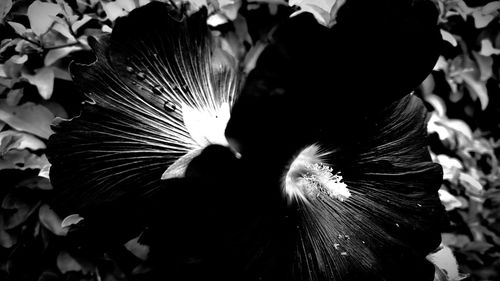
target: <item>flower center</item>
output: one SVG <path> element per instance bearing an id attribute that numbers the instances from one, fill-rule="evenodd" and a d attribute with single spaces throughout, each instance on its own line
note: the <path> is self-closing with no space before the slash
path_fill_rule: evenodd
<path id="1" fill-rule="evenodd" d="M 311 145 L 303 150 L 294 160 L 291 164 L 284 181 L 284 193 L 291 199 L 300 199 L 307 202 L 325 197 L 333 198 L 342 202 L 349 198 L 351 194 L 343 180 L 340 172 L 334 173 L 331 167 L 324 163 L 323 159 L 326 153 L 320 154 L 319 146 L 315 145 Z"/>

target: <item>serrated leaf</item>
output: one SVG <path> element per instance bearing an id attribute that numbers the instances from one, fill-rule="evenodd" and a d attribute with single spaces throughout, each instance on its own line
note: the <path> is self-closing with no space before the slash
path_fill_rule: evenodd
<path id="1" fill-rule="evenodd" d="M 0 100 L 0 120 L 6 123 L 13 128 L 19 131 L 29 132 L 46 140 L 53 132 L 50 127 L 54 116 L 52 112 L 43 106 L 28 102 L 18 106 L 8 106 L 4 100 Z"/>
<path id="2" fill-rule="evenodd" d="M 63 12 L 61 6 L 53 3 L 47 3 L 36 0 L 28 8 L 27 13 L 31 28 L 34 33 L 39 36 L 46 33 L 49 29 L 53 23 L 53 17 Z"/>

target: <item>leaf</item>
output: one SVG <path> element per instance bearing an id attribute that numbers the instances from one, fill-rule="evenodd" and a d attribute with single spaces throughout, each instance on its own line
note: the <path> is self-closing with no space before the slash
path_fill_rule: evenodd
<path id="1" fill-rule="evenodd" d="M 87 23 L 92 19 L 91 17 L 85 14 L 81 19 L 77 21 L 72 24 L 71 29 L 75 32 L 77 32 L 79 28 L 80 28 Z"/>
<path id="2" fill-rule="evenodd" d="M 41 177 L 37 176 L 39 177 L 32 177 L 24 180 L 16 184 L 15 188 L 26 188 L 32 190 L 51 190 L 53 189 L 51 184 L 49 180 L 45 178 Z"/>
<path id="3" fill-rule="evenodd" d="M 441 202 L 445 208 L 446 211 L 450 211 L 456 208 L 458 208 L 462 207 L 462 203 L 454 196 L 447 191 L 443 189 L 438 190 L 439 196 Z"/>
<path id="4" fill-rule="evenodd" d="M 147 259 L 150 250 L 149 247 L 138 242 L 140 237 L 141 236 L 135 237 L 137 238 L 132 239 L 125 244 L 125 248 L 128 250 L 138 258 L 144 261 Z"/>
<path id="5" fill-rule="evenodd" d="M 493 47 L 491 40 L 487 39 L 483 39 L 480 43 L 481 43 L 481 48 L 479 53 L 480 55 L 488 57 L 492 55 L 499 55 L 500 53 L 500 49 L 497 49 Z"/>
<path id="6" fill-rule="evenodd" d="M 440 30 L 443 41 L 444 40 L 448 42 L 453 46 L 456 47 L 458 44 L 456 39 L 452 34 L 445 30 L 441 29 Z"/>
<path id="7" fill-rule="evenodd" d="M 31 102 L 27 102 L 19 106 L 8 106 L 4 100 L 0 100 L 0 120 L 6 123 L 13 128 L 19 131 L 22 131 L 30 133 L 40 137 L 46 140 L 53 132 L 50 127 L 50 126 L 54 117 L 53 113 L 42 105 L 37 105 Z"/>
<path id="8" fill-rule="evenodd" d="M 481 105 L 481 110 L 485 110 L 488 105 L 489 101 L 489 98 L 487 89 L 485 83 L 482 81 L 478 80 L 472 72 L 462 72 L 460 76 L 466 84 L 467 87 L 473 96 L 474 97 L 478 97 Z"/>
<path id="9" fill-rule="evenodd" d="M 6 103 L 10 106 L 14 106 L 18 105 L 24 94 L 23 91 L 22 87 L 21 89 L 13 89 L 8 92 L 6 99 Z"/>
<path id="10" fill-rule="evenodd" d="M 28 59 L 28 55 L 14 55 L 5 62 L 3 66 L 3 71 L 6 77 L 12 78 L 16 78 L 20 77 L 21 73 L 21 70 L 24 64 Z"/>
<path id="11" fill-rule="evenodd" d="M 492 69 L 493 65 L 493 58 L 488 56 L 485 56 L 481 55 L 474 51 L 472 51 L 472 53 L 479 68 L 480 76 L 480 81 L 486 81 L 491 77 L 493 73 Z"/>
<path id="12" fill-rule="evenodd" d="M 61 272 L 62 273 L 64 274 L 71 271 L 81 272 L 83 268 L 81 264 L 67 252 L 63 251 L 61 251 L 57 257 L 57 266 Z"/>
<path id="13" fill-rule="evenodd" d="M 59 217 L 48 205 L 44 204 L 39 209 L 39 219 L 42 225 L 54 234 L 58 236 L 63 236 L 67 235 L 68 231 L 68 229 L 62 227 L 61 219 Z"/>
<path id="14" fill-rule="evenodd" d="M 1 229 L 0 230 L 0 246 L 4 248 L 10 248 L 16 244 L 17 242 L 17 237 L 14 235 L 10 234 L 7 230 Z"/>
<path id="15" fill-rule="evenodd" d="M 24 35 L 27 31 L 27 30 L 25 26 L 19 23 L 10 21 L 8 22 L 7 22 L 14 30 L 17 34 L 22 35 Z"/>
<path id="16" fill-rule="evenodd" d="M 55 75 L 53 69 L 50 67 L 44 67 L 36 71 L 36 75 L 31 75 L 26 73 L 22 73 L 22 77 L 28 80 L 29 83 L 36 86 L 40 95 L 46 100 L 50 98 L 52 94 L 53 90 L 54 82 Z"/>
<path id="17" fill-rule="evenodd" d="M 38 175 L 40 177 L 42 177 L 46 179 L 50 180 L 50 176 L 49 178 L 51 164 L 46 164 L 48 165 L 43 166 L 40 171 Z"/>
<path id="18" fill-rule="evenodd" d="M 0 3 L 0 22 L 3 21 L 4 18 L 9 12 L 12 7 L 12 0 L 2 0 Z"/>
<path id="19" fill-rule="evenodd" d="M 62 223 L 61 221 L 61 226 L 62 228 L 66 228 L 72 225 L 77 224 L 85 218 L 82 217 L 78 214 L 72 214 L 63 219 Z"/>
<path id="20" fill-rule="evenodd" d="M 483 187 L 481 183 L 473 177 L 470 175 L 466 173 L 460 172 L 458 178 L 460 182 L 468 192 L 469 192 L 473 195 L 482 195 L 483 193 Z"/>
<path id="21" fill-rule="evenodd" d="M 15 190 L 14 192 L 7 194 L 4 198 L 2 202 L 2 209 L 3 209 L 1 218 L 0 229 L 11 229 L 20 225 L 25 222 L 38 207 L 40 204 L 40 200 L 29 193 L 26 193 L 26 190 Z"/>
<path id="22" fill-rule="evenodd" d="M 117 19 L 115 18 L 121 17 L 126 15 L 132 10 L 136 7 L 133 0 L 115 0 L 117 1 L 109 2 L 101 2 L 103 8 L 109 20 L 114 21 Z"/>
<path id="23" fill-rule="evenodd" d="M 298 15 L 304 12 L 308 12 L 312 14 L 321 25 L 325 26 L 329 26 L 330 22 L 330 15 L 328 11 L 317 5 L 314 3 L 301 3 L 300 8 L 301 9 L 293 13 L 290 17 L 293 17 Z M 291 2 L 311 2 L 309 1 L 290 1 L 290 5 L 292 6 Z"/>
<path id="24" fill-rule="evenodd" d="M 461 250 L 463 251 L 467 251 L 476 252 L 480 254 L 483 254 L 494 246 L 494 245 L 491 244 L 486 242 L 480 241 L 473 241 L 469 243 Z"/>
<path id="25" fill-rule="evenodd" d="M 460 276 L 458 269 L 458 264 L 456 259 L 451 249 L 445 245 L 441 245 L 437 251 L 428 255 L 426 258 L 445 273 L 447 276 L 448 280 L 457 280 Z"/>
<path id="26" fill-rule="evenodd" d="M 45 155 L 39 156 L 25 149 L 23 150 L 12 150 L 8 152 L 0 157 L 0 170 L 5 169 L 18 169 L 22 170 L 29 169 L 41 169 L 49 163 Z"/>
<path id="27" fill-rule="evenodd" d="M 484 14 L 480 11 L 474 11 L 472 14 L 473 20 L 474 18 L 475 27 L 479 29 L 482 28 L 486 27 L 495 17 L 494 15 L 488 14 Z"/>
<path id="28" fill-rule="evenodd" d="M 46 144 L 34 136 L 29 134 L 12 130 L 8 130 L 6 131 L 0 132 L 0 155 L 2 155 L 13 149 L 21 150 L 24 149 L 37 150 L 46 148 Z"/>
<path id="29" fill-rule="evenodd" d="M 76 46 L 71 46 L 69 47 L 59 48 L 50 50 L 46 55 L 44 59 L 44 64 L 45 66 L 49 66 L 51 65 L 60 59 L 65 57 L 71 53 L 72 52 L 79 50 L 81 50 L 81 48 Z"/>
<path id="30" fill-rule="evenodd" d="M 491 14 L 497 12 L 500 8 L 500 1 L 493 1 L 489 3 L 482 7 L 481 12 L 484 14 Z"/>
<path id="31" fill-rule="evenodd" d="M 34 33 L 39 36 L 46 33 L 49 29 L 53 23 L 53 17 L 57 16 L 58 14 L 63 12 L 60 5 L 55 4 L 51 3 L 47 3 L 36 0 L 28 7 L 27 13 L 31 28 Z"/>
<path id="32" fill-rule="evenodd" d="M 229 19 L 233 21 L 237 18 L 239 9 L 241 6 L 241 0 L 219 0 L 220 9 L 223 14 Z"/>
<path id="33" fill-rule="evenodd" d="M 443 244 L 453 247 L 458 248 L 462 248 L 467 244 L 471 242 L 470 238 L 468 236 L 461 234 L 445 233 L 441 233 Z"/>

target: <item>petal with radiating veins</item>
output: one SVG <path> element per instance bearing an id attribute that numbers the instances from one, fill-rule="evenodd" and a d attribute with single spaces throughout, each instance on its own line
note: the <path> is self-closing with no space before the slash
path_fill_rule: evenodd
<path id="1" fill-rule="evenodd" d="M 84 104 L 81 115 L 71 120 L 59 122 L 54 128 L 56 134 L 49 140 L 48 153 L 52 166 L 49 174 L 57 195 L 53 206 L 62 216 L 88 209 L 124 196 L 131 197 L 148 192 L 158 186 L 163 172 L 178 159 L 187 153 L 202 147 L 184 124 L 182 108 L 188 107 L 194 111 L 215 113 L 227 104 L 232 104 L 237 78 L 234 69 L 223 68 L 213 71 L 211 61 L 212 44 L 206 23 L 206 10 L 202 9 L 189 17 L 179 8 L 164 3 L 154 2 L 131 12 L 127 17 L 117 19 L 113 33 L 90 41 L 96 56 L 96 61 L 89 65 L 74 63 L 70 69 L 75 82 L 90 101 Z"/>

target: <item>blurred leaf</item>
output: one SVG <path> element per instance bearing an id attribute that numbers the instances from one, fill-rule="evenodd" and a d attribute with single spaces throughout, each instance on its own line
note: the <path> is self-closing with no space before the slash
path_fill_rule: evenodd
<path id="1" fill-rule="evenodd" d="M 15 235 L 11 234 L 6 230 L 2 229 L 0 229 L 0 246 L 4 248 L 10 248 L 16 244 L 17 242 L 17 238 Z"/>
<path id="2" fill-rule="evenodd" d="M 446 274 L 447 280 L 460 280 L 461 277 L 458 270 L 458 264 L 454 255 L 451 249 L 445 245 L 441 245 L 437 251 L 430 254 L 426 257 L 429 261 L 433 263 L 436 267 L 440 269 Z"/>
<path id="3" fill-rule="evenodd" d="M 28 74 L 26 73 L 22 73 L 22 77 L 28 80 L 29 83 L 37 87 L 39 94 L 46 100 L 50 98 L 53 92 L 54 80 L 55 77 L 53 69 L 50 67 L 44 67 L 38 70 L 37 70 L 35 75 Z"/>
<path id="4" fill-rule="evenodd" d="M 92 19 L 91 17 L 85 14 L 80 20 L 76 21 L 72 24 L 71 29 L 75 32 L 77 32 L 79 28 L 86 24 L 87 23 Z"/>
<path id="5" fill-rule="evenodd" d="M 31 195 L 25 192 L 26 191 L 21 192 L 17 190 L 6 195 L 2 202 L 2 209 L 1 218 L 0 229 L 11 229 L 18 226 L 26 221 L 29 216 L 36 210 L 40 204 L 39 199 L 35 198 Z"/>
<path id="6" fill-rule="evenodd" d="M 60 59 L 65 57 L 69 54 L 74 51 L 81 50 L 81 48 L 76 46 L 72 46 L 68 47 L 60 48 L 50 50 L 46 55 L 44 60 L 44 64 L 45 66 L 49 66 L 51 65 Z"/>
<path id="7" fill-rule="evenodd" d="M 493 47 L 491 40 L 487 39 L 483 39 L 482 41 L 481 39 L 481 48 L 479 54 L 483 56 L 488 57 L 492 55 L 499 55 L 500 53 L 500 49 L 497 49 Z"/>
<path id="8" fill-rule="evenodd" d="M 82 217 L 78 214 L 72 214 L 63 219 L 63 220 L 61 223 L 61 227 L 66 228 L 72 225 L 73 225 L 77 224 L 83 220 L 84 218 Z"/>
<path id="9" fill-rule="evenodd" d="M 472 72 L 462 72 L 461 76 L 464 81 L 465 82 L 467 87 L 473 96 L 474 97 L 478 97 L 481 105 L 482 110 L 485 110 L 488 105 L 489 101 L 489 98 L 487 89 L 485 83 L 482 81 L 478 80 Z"/>
<path id="10" fill-rule="evenodd" d="M 55 4 L 51 3 L 47 3 L 36 0 L 28 7 L 27 13 L 29 20 L 31 28 L 36 35 L 41 35 L 46 33 L 52 25 L 54 20 L 52 18 L 59 14 L 63 12 L 60 5 Z"/>
<path id="11" fill-rule="evenodd" d="M 125 248 L 128 250 L 138 258 L 144 261 L 147 259 L 149 252 L 149 247 L 138 242 L 140 236 L 133 239 L 132 239 L 125 244 Z"/>
<path id="12" fill-rule="evenodd" d="M 67 235 L 69 229 L 61 227 L 62 223 L 62 222 L 58 215 L 47 205 L 45 204 L 39 208 L 39 219 L 43 226 L 49 230 L 54 234 L 58 236 L 63 236 Z"/>
<path id="13" fill-rule="evenodd" d="M 0 3 L 0 22 L 3 21 L 4 18 L 9 12 L 12 7 L 12 0 L 2 0 Z"/>
<path id="14" fill-rule="evenodd" d="M 60 271 L 64 274 L 71 271 L 76 271 L 78 272 L 83 270 L 82 265 L 67 252 L 63 251 L 62 250 L 57 257 L 57 266 Z"/>
<path id="15" fill-rule="evenodd" d="M 0 155 L 4 154 L 11 150 L 15 149 L 20 150 L 25 149 L 36 150 L 43 149 L 46 147 L 45 143 L 30 134 L 19 132 L 12 130 L 8 130 L 6 131 L 0 132 Z"/>
<path id="16" fill-rule="evenodd" d="M 448 42 L 453 46 L 456 47 L 458 44 L 456 39 L 452 34 L 445 30 L 441 29 L 440 30 L 443 41 L 444 40 Z"/>
<path id="17" fill-rule="evenodd" d="M 493 58 L 486 56 L 481 55 L 474 51 L 472 51 L 472 53 L 478 65 L 480 74 L 480 80 L 482 81 L 486 81 L 492 76 L 493 72 L 492 73 L 493 62 Z"/>
<path id="18" fill-rule="evenodd" d="M 44 167 L 49 163 L 45 155 L 39 156 L 25 149 L 23 150 L 12 150 L 6 153 L 0 157 L 0 170 L 5 169 L 19 169 L 23 170 L 28 169 L 40 169 Z"/>
<path id="19" fill-rule="evenodd" d="M 14 55 L 5 62 L 2 68 L 3 68 L 3 72 L 5 76 L 5 77 L 12 78 L 16 78 L 20 77 L 22 67 L 23 67 L 24 63 L 28 60 L 28 56 L 26 55 Z"/>
<path id="20" fill-rule="evenodd" d="M 326 1 L 302 0 L 292 0 L 288 2 L 290 6 L 299 6 L 301 9 L 295 12 L 290 16 L 292 17 L 296 16 L 304 12 L 308 12 L 312 14 L 321 25 L 325 26 L 329 26 L 331 18 L 329 13 L 330 9 L 327 4 L 325 4 Z"/>
<path id="21" fill-rule="evenodd" d="M 466 190 L 467 191 L 474 195 L 482 195 L 483 193 L 483 187 L 480 182 L 478 182 L 475 178 L 470 175 L 466 173 L 460 172 L 459 175 L 459 180 Z"/>
<path id="22" fill-rule="evenodd" d="M 462 248 L 471 241 L 468 236 L 461 234 L 446 233 L 442 233 L 442 238 L 443 244 L 456 248 Z"/>
<path id="23" fill-rule="evenodd" d="M 52 190 L 52 186 L 49 180 L 45 178 L 41 177 L 37 176 L 39 177 L 31 177 L 24 180 L 16 184 L 15 188 L 26 188 L 32 190 Z"/>
<path id="24" fill-rule="evenodd" d="M 107 2 L 101 2 L 103 8 L 109 20 L 114 21 L 119 17 L 127 15 L 128 13 L 136 7 L 133 1 L 134 0 L 115 0 L 117 1 Z"/>
<path id="25" fill-rule="evenodd" d="M 15 31 L 16 33 L 20 35 L 24 35 L 27 31 L 26 27 L 23 25 L 19 23 L 10 21 L 8 22 L 7 22 Z"/>
<path id="26" fill-rule="evenodd" d="M 10 106 L 6 104 L 5 100 L 0 100 L 0 120 L 6 123 L 13 128 L 17 130 L 31 133 L 40 137 L 46 140 L 53 133 L 50 127 L 54 116 L 48 109 L 43 106 L 28 102 L 18 106 Z"/>
<path id="27" fill-rule="evenodd" d="M 43 166 L 40 171 L 38 175 L 40 177 L 42 177 L 46 179 L 50 179 L 50 176 L 49 178 L 51 164 L 46 164 L 48 165 Z"/>
<path id="28" fill-rule="evenodd" d="M 439 192 L 439 197 L 441 202 L 445 208 L 446 211 L 454 210 L 453 209 L 462 207 L 462 205 L 460 201 L 454 196 L 447 191 L 443 189 L 441 189 L 437 192 Z"/>
<path id="29" fill-rule="evenodd" d="M 241 6 L 241 0 L 218 0 L 219 4 L 219 7 L 222 13 L 229 19 L 233 21 L 237 18 L 239 9 Z"/>
<path id="30" fill-rule="evenodd" d="M 491 244 L 483 241 L 473 241 L 464 246 L 465 247 L 461 250 L 463 251 L 467 251 L 474 252 L 481 254 L 486 254 L 484 253 L 493 247 L 495 247 Z"/>
<path id="31" fill-rule="evenodd" d="M 483 28 L 487 26 L 495 17 L 494 15 L 488 14 L 484 14 L 480 11 L 476 11 L 472 13 L 473 20 L 474 18 L 475 27 L 479 29 L 479 28 Z"/>
<path id="32" fill-rule="evenodd" d="M 23 96 L 23 89 L 12 89 L 7 93 L 6 102 L 9 106 L 15 106 L 19 103 Z"/>

